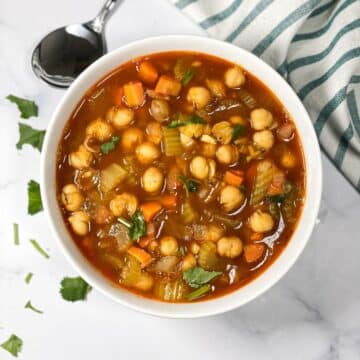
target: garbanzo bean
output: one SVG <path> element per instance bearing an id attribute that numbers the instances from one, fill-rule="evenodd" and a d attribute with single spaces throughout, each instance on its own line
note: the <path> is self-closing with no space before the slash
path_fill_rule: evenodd
<path id="1" fill-rule="evenodd" d="M 160 144 L 160 143 L 162 139 L 162 129 L 160 123 L 156 122 L 151 122 L 147 125 L 146 129 L 146 133 L 148 140 L 157 145 Z"/>
<path id="2" fill-rule="evenodd" d="M 236 88 L 241 86 L 245 83 L 246 79 L 243 71 L 240 67 L 236 66 L 234 66 L 226 71 L 224 75 L 225 84 L 230 88 Z"/>
<path id="3" fill-rule="evenodd" d="M 297 162 L 295 155 L 289 150 L 283 153 L 281 157 L 281 165 L 286 168 L 289 169 L 295 167 Z"/>
<path id="4" fill-rule="evenodd" d="M 212 127 L 212 133 L 218 142 L 222 143 L 223 144 L 228 144 L 231 142 L 233 134 L 233 129 L 230 123 L 226 121 L 222 121 L 217 123 Z"/>
<path id="5" fill-rule="evenodd" d="M 257 147 L 258 147 L 265 150 L 269 150 L 274 144 L 275 139 L 273 133 L 269 130 L 264 130 L 256 132 L 253 135 L 253 141 Z"/>
<path id="6" fill-rule="evenodd" d="M 242 204 L 244 200 L 244 196 L 240 189 L 236 187 L 231 185 L 227 185 L 221 190 L 220 195 L 220 200 L 219 198 L 220 203 L 224 208 L 225 212 L 230 212 L 236 209 Z"/>
<path id="7" fill-rule="evenodd" d="M 70 153 L 69 157 L 69 161 L 71 166 L 77 169 L 83 169 L 88 168 L 91 164 L 93 160 L 93 156 L 91 152 L 86 149 L 84 145 L 80 145 L 77 151 Z"/>
<path id="8" fill-rule="evenodd" d="M 232 164 L 238 161 L 239 156 L 239 152 L 237 148 L 237 147 L 231 144 L 227 144 L 225 145 L 221 145 L 216 151 L 216 157 L 217 159 L 221 164 L 228 165 Z"/>
<path id="9" fill-rule="evenodd" d="M 88 214 L 86 212 L 82 211 L 76 211 L 70 216 L 69 216 L 68 220 L 74 232 L 78 235 L 83 236 L 89 233 L 90 229 L 90 218 Z"/>
<path id="10" fill-rule="evenodd" d="M 103 142 L 107 140 L 109 140 L 113 133 L 113 129 L 111 125 L 105 122 L 100 118 L 99 118 L 95 120 L 89 123 L 89 124 L 86 128 L 86 135 L 94 138 L 101 142 Z"/>
<path id="11" fill-rule="evenodd" d="M 170 111 L 169 105 L 165 100 L 159 99 L 153 99 L 151 103 L 150 109 L 150 113 L 154 118 L 156 120 L 160 122 L 166 121 L 169 117 Z"/>
<path id="12" fill-rule="evenodd" d="M 144 173 L 142 176 L 142 186 L 145 191 L 151 193 L 158 192 L 162 188 L 164 180 L 164 176 L 163 175 L 159 169 L 155 167 L 149 167 Z"/>
<path id="13" fill-rule="evenodd" d="M 261 108 L 252 111 L 250 115 L 251 125 L 251 127 L 255 130 L 263 130 L 270 127 L 274 121 L 273 118 L 272 114 L 268 110 Z"/>
<path id="14" fill-rule="evenodd" d="M 126 152 L 133 152 L 137 145 L 139 145 L 143 140 L 144 135 L 142 131 L 139 129 L 134 127 L 130 127 L 123 132 L 121 138 L 121 143 L 122 149 Z"/>
<path id="15" fill-rule="evenodd" d="M 80 191 L 75 184 L 68 184 L 63 187 L 61 197 L 62 202 L 67 210 L 70 211 L 75 211 L 80 210 L 84 202 L 84 198 Z"/>
<path id="16" fill-rule="evenodd" d="M 160 157 L 160 151 L 156 145 L 155 145 L 151 142 L 144 142 L 136 147 L 135 152 L 138 161 L 142 164 L 147 165 L 152 163 L 152 162 Z"/>
<path id="17" fill-rule="evenodd" d="M 178 243 L 176 239 L 174 237 L 170 236 L 166 236 L 160 239 L 160 251 L 163 256 L 172 256 L 177 254 L 178 250 Z"/>
<path id="18" fill-rule="evenodd" d="M 125 192 L 121 194 L 116 196 L 111 200 L 109 205 L 110 209 L 114 216 L 121 216 L 125 214 L 131 217 L 135 212 L 138 207 L 138 200 L 136 196 L 132 194 Z"/>
<path id="19" fill-rule="evenodd" d="M 196 266 L 196 259 L 193 254 L 189 253 L 183 258 L 181 265 L 181 270 L 184 271 L 188 270 Z"/>
<path id="20" fill-rule="evenodd" d="M 228 237 L 222 237 L 217 243 L 217 251 L 220 256 L 230 258 L 235 258 L 242 254 L 243 246 L 241 239 L 235 236 L 230 236 Z"/>
<path id="21" fill-rule="evenodd" d="M 203 180 L 207 178 L 209 174 L 209 165 L 207 159 L 201 156 L 196 156 L 191 160 L 190 165 L 190 171 L 193 176 L 198 179 Z"/>
<path id="22" fill-rule="evenodd" d="M 257 210 L 250 216 L 249 221 L 250 228 L 255 232 L 258 233 L 264 233 L 269 231 L 274 227 L 274 223 L 273 219 L 269 213 L 261 211 L 262 210 Z"/>
<path id="23" fill-rule="evenodd" d="M 116 129 L 121 129 L 125 126 L 129 125 L 134 119 L 134 114 L 135 116 L 134 110 L 124 107 L 117 107 L 113 106 L 115 107 L 110 108 L 106 116 L 106 120 L 112 124 Z"/>
<path id="24" fill-rule="evenodd" d="M 194 87 L 191 87 L 188 92 L 187 95 L 187 100 L 192 103 L 194 104 L 197 109 L 201 109 L 203 108 L 210 103 L 211 99 L 211 95 L 209 91 L 209 90 L 204 87 L 198 86 Z"/>

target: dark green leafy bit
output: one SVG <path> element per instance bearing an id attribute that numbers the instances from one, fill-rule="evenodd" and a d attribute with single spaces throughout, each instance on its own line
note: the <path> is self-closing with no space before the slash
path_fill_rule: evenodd
<path id="1" fill-rule="evenodd" d="M 288 180 L 285 184 L 284 189 L 284 193 L 270 196 L 267 198 L 271 201 L 270 202 L 276 203 L 280 203 L 284 202 L 286 198 L 288 198 L 295 188 L 294 184 L 289 181 Z"/>
<path id="2" fill-rule="evenodd" d="M 117 145 L 120 140 L 120 137 L 118 136 L 112 136 L 112 137 L 108 142 L 104 143 L 100 146 L 100 149 L 103 154 L 107 154 L 111 152 L 115 149 Z"/>
<path id="3" fill-rule="evenodd" d="M 35 102 L 27 99 L 21 98 L 13 95 L 9 95 L 5 98 L 7 99 L 11 102 L 16 104 L 21 114 L 21 118 L 27 119 L 32 116 L 37 116 L 38 114 L 38 107 Z"/>
<path id="4" fill-rule="evenodd" d="M 193 114 L 186 118 L 184 115 L 180 114 L 178 120 L 173 120 L 169 125 L 168 123 L 167 128 L 176 128 L 184 126 L 191 124 L 206 124 L 207 122 L 202 118 L 194 114 Z"/>
<path id="5" fill-rule="evenodd" d="M 17 357 L 19 352 L 21 352 L 23 343 L 22 339 L 21 339 L 17 336 L 14 334 L 12 334 L 7 341 L 6 341 L 0 345 L 1 347 L 10 353 L 14 356 Z"/>
<path id="6" fill-rule="evenodd" d="M 30 272 L 26 275 L 25 280 L 26 284 L 29 284 L 33 276 L 33 273 Z"/>
<path id="7" fill-rule="evenodd" d="M 183 278 L 186 283 L 190 286 L 194 288 L 200 288 L 201 286 L 206 284 L 216 277 L 222 274 L 221 272 L 215 271 L 207 271 L 203 269 L 200 267 L 193 267 L 183 273 Z"/>
<path id="8" fill-rule="evenodd" d="M 30 300 L 25 304 L 24 308 L 29 309 L 40 314 L 41 314 L 43 313 L 44 312 L 36 308 L 32 305 Z"/>
<path id="9" fill-rule="evenodd" d="M 189 68 L 188 68 L 183 76 L 181 81 L 184 87 L 185 86 L 192 80 L 192 79 L 194 75 L 194 73 L 193 69 Z"/>
<path id="10" fill-rule="evenodd" d="M 185 256 L 186 254 L 186 248 L 184 246 L 180 246 L 178 251 L 180 256 Z"/>
<path id="11" fill-rule="evenodd" d="M 277 194 L 279 195 L 275 195 L 269 196 L 269 200 L 274 203 L 282 203 L 285 199 L 287 195 L 285 194 Z"/>
<path id="12" fill-rule="evenodd" d="M 211 290 L 211 286 L 208 284 L 206 284 L 197 289 L 187 295 L 187 299 L 190 301 L 196 300 L 197 299 L 204 295 Z"/>
<path id="13" fill-rule="evenodd" d="M 15 245 L 19 245 L 20 241 L 19 240 L 19 225 L 16 223 L 13 224 L 14 239 L 14 243 Z"/>
<path id="14" fill-rule="evenodd" d="M 183 175 L 179 176 L 179 180 L 183 185 L 187 198 L 188 197 L 190 192 L 197 192 L 200 183 L 196 180 L 191 178 L 187 179 L 183 176 L 181 176 Z"/>
<path id="15" fill-rule="evenodd" d="M 43 249 L 41 247 L 36 240 L 32 239 L 30 239 L 30 242 L 37 251 L 44 257 L 48 259 L 50 257 L 47 252 Z"/>
<path id="16" fill-rule="evenodd" d="M 22 149 L 22 148 L 24 144 L 28 144 L 39 150 L 40 153 L 41 151 L 46 131 L 45 130 L 41 130 L 35 129 L 28 125 L 19 123 L 19 139 L 16 145 L 17 149 Z"/>
<path id="17" fill-rule="evenodd" d="M 43 210 L 42 200 L 41 197 L 40 190 L 40 186 L 36 181 L 32 180 L 30 180 L 28 184 L 28 214 L 33 215 Z"/>
<path id="18" fill-rule="evenodd" d="M 72 302 L 81 300 L 85 300 L 87 295 L 92 289 L 90 285 L 84 280 L 80 277 L 65 277 L 61 282 L 60 293 L 63 299 Z"/>
<path id="19" fill-rule="evenodd" d="M 142 213 L 140 209 L 138 209 L 132 217 L 130 222 L 122 217 L 118 217 L 118 221 L 128 228 L 128 233 L 129 237 L 132 241 L 136 241 L 140 239 L 142 236 L 146 235 L 146 224 Z"/>
<path id="20" fill-rule="evenodd" d="M 235 124 L 233 128 L 232 139 L 232 141 L 236 140 L 238 137 L 242 136 L 245 132 L 245 127 L 243 125 L 239 124 Z"/>

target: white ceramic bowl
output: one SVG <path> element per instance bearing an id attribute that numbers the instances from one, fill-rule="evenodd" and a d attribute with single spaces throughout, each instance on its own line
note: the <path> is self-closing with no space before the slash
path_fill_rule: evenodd
<path id="1" fill-rule="evenodd" d="M 55 238 L 66 257 L 82 277 L 95 288 L 107 296 L 128 307 L 145 313 L 172 318 L 191 318 L 207 316 L 225 312 L 238 307 L 257 297 L 271 287 L 288 271 L 302 251 L 310 236 L 315 223 L 320 203 L 322 184 L 322 172 L 319 145 L 311 122 L 305 109 L 295 93 L 279 74 L 256 56 L 231 44 L 203 37 L 178 35 L 180 36 L 164 36 L 145 39 L 128 44 L 102 57 L 83 72 L 66 92 L 56 109 L 48 127 L 42 152 L 41 173 L 41 193 L 46 214 Z M 140 297 L 128 291 L 115 287 L 88 262 L 75 245 L 64 224 L 56 198 L 55 175 L 56 151 L 63 129 L 73 110 L 88 89 L 113 69 L 135 57 L 159 52 L 185 50 L 205 53 L 220 57 L 240 65 L 267 85 L 280 100 L 289 112 L 295 122 L 302 141 L 306 164 L 306 198 L 304 208 L 296 230 L 289 243 L 275 262 L 258 277 L 247 285 L 225 296 L 197 303 L 166 303 Z"/>

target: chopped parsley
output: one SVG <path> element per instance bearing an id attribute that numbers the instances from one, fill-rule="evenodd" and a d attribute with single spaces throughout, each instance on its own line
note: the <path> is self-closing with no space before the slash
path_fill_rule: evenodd
<path id="1" fill-rule="evenodd" d="M 25 280 L 26 284 L 29 284 L 33 276 L 33 273 L 30 272 L 26 275 Z"/>
<path id="2" fill-rule="evenodd" d="M 36 308 L 32 305 L 30 300 L 25 304 L 24 308 L 29 309 L 40 314 L 41 314 L 43 313 L 44 312 Z"/>
<path id="3" fill-rule="evenodd" d="M 17 150 L 18 149 L 22 149 L 23 145 L 28 144 L 39 150 L 39 152 L 41 152 L 44 139 L 46 131 L 45 130 L 41 130 L 35 129 L 30 126 L 25 124 L 19 123 L 19 139 L 16 145 Z"/>
<path id="4" fill-rule="evenodd" d="M 33 215 L 43 210 L 42 200 L 41 197 L 40 190 L 40 186 L 36 181 L 32 180 L 30 180 L 28 184 L 28 214 Z"/>
<path id="5" fill-rule="evenodd" d="M 186 118 L 184 115 L 180 114 L 178 120 L 173 120 L 169 125 L 168 123 L 167 128 L 176 128 L 184 126 L 191 124 L 207 124 L 207 122 L 202 118 L 194 114 L 193 114 Z"/>
<path id="6" fill-rule="evenodd" d="M 69 301 L 73 302 L 81 300 L 85 300 L 87 295 L 92 289 L 90 285 L 84 280 L 80 277 L 65 277 L 61 282 L 60 293 L 63 299 Z"/>
<path id="7" fill-rule="evenodd" d="M 244 134 L 245 130 L 245 127 L 243 125 L 239 124 L 235 124 L 233 128 L 232 139 L 232 141 L 236 140 L 239 137 Z"/>
<path id="8" fill-rule="evenodd" d="M 14 95 L 9 95 L 5 98 L 11 102 L 16 104 L 21 114 L 21 118 L 27 119 L 32 116 L 37 116 L 38 114 L 38 107 L 35 102 L 30 100 L 18 97 Z"/>
<path id="9" fill-rule="evenodd" d="M 192 79 L 194 75 L 194 73 L 193 69 L 189 68 L 188 68 L 184 74 L 181 80 L 181 81 L 184 87 L 185 86 L 192 80 Z"/>
<path id="10" fill-rule="evenodd" d="M 146 234 L 146 224 L 142 213 L 140 209 L 138 209 L 132 217 L 130 222 L 122 217 L 118 217 L 118 221 L 128 228 L 128 233 L 129 237 L 132 241 L 136 241 Z"/>
<path id="11" fill-rule="evenodd" d="M 23 343 L 22 339 L 21 339 L 17 336 L 14 334 L 12 334 L 7 341 L 6 341 L 0 345 L 1 347 L 10 353 L 14 356 L 17 357 L 19 352 L 21 352 Z"/>
<path id="12" fill-rule="evenodd" d="M 187 295 L 187 299 L 190 301 L 192 301 L 199 298 L 204 295 L 211 290 L 211 286 L 208 284 L 206 284 L 197 289 Z"/>
<path id="13" fill-rule="evenodd" d="M 47 259 L 50 257 L 46 251 L 41 248 L 41 247 L 36 240 L 32 239 L 29 240 L 30 242 L 33 246 L 41 255 Z"/>
<path id="14" fill-rule="evenodd" d="M 194 288 L 199 288 L 204 285 L 208 283 L 213 279 L 218 276 L 222 274 L 221 272 L 213 271 L 207 271 L 203 269 L 197 266 L 185 271 L 183 274 L 183 278 L 186 283 L 190 286 Z"/>
<path id="15" fill-rule="evenodd" d="M 16 223 L 14 223 L 13 226 L 14 239 L 14 243 L 15 245 L 19 245 L 20 241 L 19 240 L 19 225 Z"/>
<path id="16" fill-rule="evenodd" d="M 190 192 L 197 192 L 200 183 L 196 180 L 191 178 L 187 179 L 183 176 L 182 175 L 178 177 L 181 183 L 182 183 L 187 197 L 188 197 Z"/>
<path id="17" fill-rule="evenodd" d="M 103 154 L 107 154 L 111 152 L 115 149 L 117 145 L 120 140 L 120 137 L 118 136 L 112 136 L 112 138 L 107 142 L 103 143 L 100 147 L 100 149 Z"/>

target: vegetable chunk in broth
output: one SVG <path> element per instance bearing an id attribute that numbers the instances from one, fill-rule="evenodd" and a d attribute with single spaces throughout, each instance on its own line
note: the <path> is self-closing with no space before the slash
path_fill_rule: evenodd
<path id="1" fill-rule="evenodd" d="M 57 167 L 57 193 L 64 220 L 75 243 L 86 258 L 101 272 L 115 284 L 143 296 L 169 302 L 186 302 L 210 299 L 233 291 L 253 280 L 275 260 L 290 240 L 301 214 L 305 193 L 305 167 L 300 140 L 294 124 L 282 104 L 260 81 L 239 66 L 205 54 L 185 52 L 169 52 L 150 55 L 122 65 L 90 89 L 77 106 L 67 124 L 58 148 Z"/>

